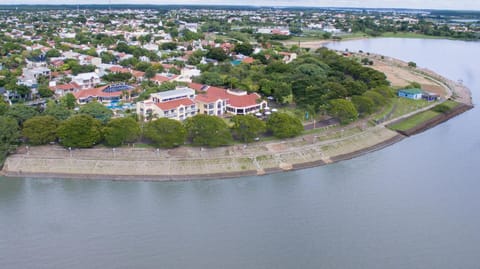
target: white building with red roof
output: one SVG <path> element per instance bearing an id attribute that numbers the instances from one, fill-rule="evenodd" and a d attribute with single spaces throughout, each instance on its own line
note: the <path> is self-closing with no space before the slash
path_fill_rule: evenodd
<path id="1" fill-rule="evenodd" d="M 152 81 L 158 85 L 160 85 L 165 82 L 177 81 L 175 80 L 180 76 L 173 74 L 167 73 L 163 73 L 161 74 L 157 74 L 150 80 Z"/>
<path id="2" fill-rule="evenodd" d="M 199 113 L 204 114 L 220 116 L 226 113 L 237 115 L 253 114 L 259 112 L 259 111 L 268 107 L 267 101 L 261 99 L 260 95 L 256 93 L 249 94 L 245 91 L 236 91 L 195 83 L 190 83 L 189 87 L 196 90 L 198 93 L 195 100 L 199 109 Z"/>
<path id="3" fill-rule="evenodd" d="M 195 97 L 195 91 L 187 87 L 180 87 L 173 90 L 151 94 L 149 99 L 145 101 L 139 102 L 136 104 L 137 114 L 146 119 L 151 118 L 163 118 L 163 117 L 182 121 L 197 114 L 197 107 L 194 101 Z"/>
<path id="4" fill-rule="evenodd" d="M 74 93 L 80 90 L 81 88 L 80 86 L 73 82 L 66 84 L 59 84 L 57 85 L 55 81 L 51 82 L 49 88 L 53 91 L 56 96 L 63 96 L 67 94 L 68 93 Z"/>

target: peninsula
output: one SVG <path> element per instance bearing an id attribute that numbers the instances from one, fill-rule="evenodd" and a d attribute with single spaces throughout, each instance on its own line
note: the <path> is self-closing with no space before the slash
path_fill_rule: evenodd
<path id="1" fill-rule="evenodd" d="M 7 176 L 17 177 L 68 178 L 126 180 L 181 180 L 227 178 L 265 174 L 323 165 L 355 157 L 387 146 L 399 141 L 412 134 L 432 127 L 473 107 L 472 106 L 470 91 L 459 82 L 452 81 L 425 69 L 411 69 L 406 62 L 373 54 L 370 58 L 375 61 L 374 67 L 384 72 L 392 85 L 403 85 L 407 82 L 416 81 L 426 88 L 441 95 L 444 100 L 454 99 L 458 104 L 452 111 L 419 123 L 411 128 L 412 132 L 398 132 L 388 128 L 389 124 L 408 119 L 413 115 L 427 111 L 438 104 L 432 104 L 402 116 L 388 119 L 381 123 L 373 126 L 365 122 L 359 121 L 346 126 L 321 127 L 318 131 L 295 138 L 278 141 L 269 141 L 215 148 L 205 148 L 184 146 L 172 149 L 139 148 L 132 146 L 113 149 L 100 147 L 89 149 L 68 150 L 59 146 L 23 147 L 6 160 L 2 173 Z"/>
<path id="2" fill-rule="evenodd" d="M 71 7 L 5 8 L 0 23 L 4 29 L 0 34 L 0 162 L 3 166 L 2 173 L 9 176 L 67 177 L 157 180 L 233 177 L 243 175 L 258 175 L 332 163 L 378 149 L 436 125 L 472 107 L 469 91 L 458 82 L 450 81 L 430 71 L 418 68 L 414 62 L 405 63 L 388 57 L 361 51 L 332 51 L 323 47 L 323 43 L 341 39 L 383 35 L 391 32 L 420 37 L 438 37 L 460 39 L 478 39 L 478 24 L 458 21 L 458 14 L 417 11 L 374 10 L 366 17 L 363 10 L 315 10 L 240 8 L 231 10 L 218 7 L 203 9 L 170 7 L 165 9 L 140 6 L 136 9 L 120 6 L 113 8 L 83 6 L 75 9 Z"/>

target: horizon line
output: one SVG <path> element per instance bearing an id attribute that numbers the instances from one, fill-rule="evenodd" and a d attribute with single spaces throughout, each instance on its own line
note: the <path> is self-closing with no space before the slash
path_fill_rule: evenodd
<path id="1" fill-rule="evenodd" d="M 102 4 L 95 3 L 87 4 L 88 3 L 80 4 L 56 4 L 46 3 L 28 4 L 25 3 L 21 4 L 0 4 L 0 7 L 9 6 L 15 7 L 18 6 L 72 6 L 76 7 L 79 6 L 152 6 L 156 7 L 167 6 L 194 6 L 217 7 L 226 7 L 230 6 L 241 7 L 266 8 L 307 8 L 330 9 L 337 9 L 380 10 L 409 10 L 428 11 L 432 10 L 439 11 L 452 11 L 475 12 L 479 12 L 480 14 L 480 9 L 471 10 L 459 9 L 437 8 L 426 8 L 392 7 L 365 7 L 331 6 L 322 6 L 300 5 L 250 5 L 230 3 L 228 4 L 201 4 L 197 3 L 181 4 L 160 4 L 138 3 L 110 4 L 106 3 Z"/>

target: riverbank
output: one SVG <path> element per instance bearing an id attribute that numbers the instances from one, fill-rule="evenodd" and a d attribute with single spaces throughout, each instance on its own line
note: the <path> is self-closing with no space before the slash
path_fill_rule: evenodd
<path id="1" fill-rule="evenodd" d="M 386 127 L 388 123 L 410 116 L 413 112 L 398 118 L 389 120 L 375 126 L 368 126 L 361 122 L 354 123 L 348 126 L 339 127 L 335 130 L 327 129 L 285 141 L 259 142 L 247 145 L 239 145 L 217 148 L 198 148 L 185 146 L 169 150 L 158 150 L 150 148 L 127 147 L 114 149 L 102 147 L 69 151 L 59 146 L 45 146 L 26 148 L 21 148 L 7 159 L 2 171 L 4 175 L 14 177 L 64 178 L 127 180 L 183 180 L 225 178 L 260 175 L 323 165 L 355 157 L 385 147 L 402 140 L 405 136 Z M 427 70 L 409 68 L 404 62 L 386 57 L 371 55 L 376 58 L 374 67 L 386 69 L 387 77 L 404 72 L 409 75 L 408 80 L 396 82 L 403 83 L 417 80 L 441 93 L 444 98 L 454 97 L 457 101 L 471 104 L 470 92 L 461 83 L 453 82 Z M 416 112 L 425 111 L 433 105 L 420 109 Z M 431 128 L 440 122 L 427 127 Z"/>
<path id="2" fill-rule="evenodd" d="M 385 147 L 403 139 L 401 135 L 382 126 L 378 126 L 356 134 L 327 141 L 317 141 L 315 136 L 305 136 L 296 139 L 267 143 L 259 143 L 246 146 L 234 146 L 208 149 L 185 147 L 169 150 L 159 150 L 140 148 L 119 148 L 114 151 L 107 148 L 82 149 L 69 151 L 59 146 L 46 146 L 23 148 L 8 158 L 3 169 L 4 175 L 14 177 L 67 178 L 96 179 L 129 180 L 181 180 L 223 178 L 258 175 L 273 173 L 323 165 L 342 160 L 348 159 Z"/>

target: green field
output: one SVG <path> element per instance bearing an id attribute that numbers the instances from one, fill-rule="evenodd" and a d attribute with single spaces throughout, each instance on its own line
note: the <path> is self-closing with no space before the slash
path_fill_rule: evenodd
<path id="1" fill-rule="evenodd" d="M 460 105 L 459 103 L 451 100 L 448 100 L 442 103 L 442 104 L 447 106 L 451 109 L 452 109 L 458 106 L 459 105 Z"/>
<path id="2" fill-rule="evenodd" d="M 389 128 L 394 130 L 401 131 L 406 131 L 415 127 L 439 115 L 440 113 L 429 110 L 422 112 L 406 119 L 398 123 L 389 126 Z"/>
<path id="3" fill-rule="evenodd" d="M 434 36 L 426 35 L 422 34 L 407 32 L 400 32 L 396 33 L 392 32 L 386 32 L 381 35 L 381 37 L 389 37 L 408 38 L 412 38 L 431 39 L 445 39 L 448 37 Z"/>
<path id="4" fill-rule="evenodd" d="M 378 121 L 382 119 L 390 114 L 390 116 L 387 120 L 396 118 L 432 104 L 433 103 L 422 100 L 415 100 L 404 98 L 395 97 L 391 99 L 390 103 L 385 106 L 383 110 L 374 115 L 374 119 Z"/>

